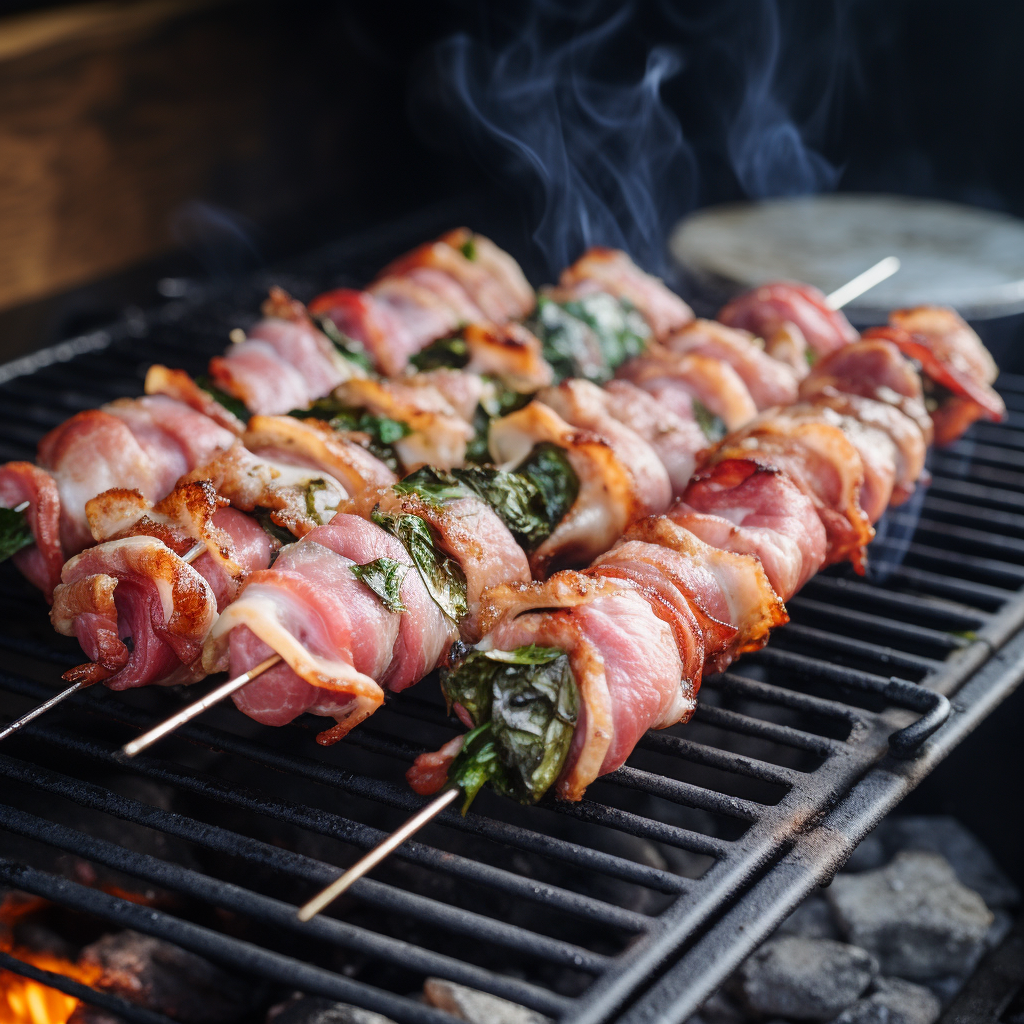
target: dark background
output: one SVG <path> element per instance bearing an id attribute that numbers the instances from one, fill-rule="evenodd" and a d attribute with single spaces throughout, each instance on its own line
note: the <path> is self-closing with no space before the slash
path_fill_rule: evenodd
<path id="1" fill-rule="evenodd" d="M 10 4 L 0 24 L 0 359 L 47 344 L 110 320 L 126 306 L 158 303 L 161 277 L 231 277 L 434 204 L 492 203 L 502 212 L 501 238 L 538 281 L 549 269 L 532 236 L 540 215 L 537 173 L 476 131 L 431 56 L 433 46 L 456 33 L 466 34 L 483 65 L 519 40 L 542 62 L 568 43 L 619 19 L 581 59 L 560 65 L 599 83 L 635 85 L 653 48 L 674 55 L 681 68 L 661 85 L 661 98 L 682 129 L 688 165 L 654 180 L 652 201 L 662 231 L 694 205 L 822 188 L 900 192 L 967 202 L 1024 216 L 1024 91 L 1019 78 L 1024 6 L 991 2 L 731 2 L 639 4 L 549 3 L 541 5 L 285 3 L 139 0 L 115 5 L 115 17 L 83 27 L 68 15 L 89 15 L 95 5 Z M 791 125 L 814 158 L 810 172 L 781 142 L 750 140 L 750 131 L 775 119 Z M 52 28 L 50 42 L 2 53 L 5 32 L 26 24 Z M 650 266 L 662 240 L 648 229 L 635 255 Z M 631 136 L 628 122 L 605 148 Z M 578 218 L 566 207 L 565 230 Z"/>

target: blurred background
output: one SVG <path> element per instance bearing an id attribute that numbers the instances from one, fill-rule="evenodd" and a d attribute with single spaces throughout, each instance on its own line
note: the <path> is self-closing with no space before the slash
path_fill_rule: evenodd
<path id="1" fill-rule="evenodd" d="M 732 200 L 833 191 L 880 191 L 941 198 L 1024 216 L 1024 95 L 1018 75 L 1024 4 L 859 0 L 825 3 L 720 0 L 712 3 L 357 4 L 269 0 L 136 0 L 77 4 L 8 3 L 0 20 L 0 359 L 8 359 L 174 297 L 182 281 L 231 279 L 334 240 L 432 209 L 455 222 L 483 208 L 500 213 L 499 241 L 521 259 L 534 282 L 549 279 L 589 241 L 623 244 L 649 269 L 665 273 L 664 241 L 674 221 L 696 207 Z M 1007 369 L 1019 369 L 1016 319 L 998 347 Z"/>

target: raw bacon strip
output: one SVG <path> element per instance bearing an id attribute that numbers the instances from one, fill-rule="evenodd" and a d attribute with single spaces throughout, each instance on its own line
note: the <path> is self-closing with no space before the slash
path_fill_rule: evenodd
<path id="1" fill-rule="evenodd" d="M 531 578 L 530 567 L 526 555 L 495 511 L 477 496 L 471 495 L 443 502 L 429 501 L 414 493 L 399 494 L 390 488 L 364 491 L 343 504 L 338 511 L 355 514 L 367 519 L 375 508 L 388 515 L 410 514 L 419 517 L 431 527 L 439 549 L 458 563 L 466 578 L 469 613 L 458 623 L 461 636 L 466 643 L 475 643 L 481 636 L 479 625 L 481 597 L 486 590 L 499 584 L 513 581 L 528 582 Z"/>
<path id="2" fill-rule="evenodd" d="M 719 359 L 733 368 L 742 379 L 759 411 L 778 405 L 789 405 L 797 399 L 798 379 L 792 368 L 767 354 L 755 344 L 754 336 L 750 332 L 726 326 L 715 321 L 697 319 L 669 336 L 664 343 L 666 348 L 677 353 L 693 353 Z"/>
<path id="3" fill-rule="evenodd" d="M 30 582 L 42 590 L 48 602 L 52 602 L 53 589 L 60 581 L 60 573 L 65 560 L 60 535 L 61 504 L 57 486 L 52 476 L 29 462 L 10 462 L 0 467 L 0 506 L 11 509 L 17 508 L 26 502 L 30 503 L 23 513 L 35 539 L 34 544 L 16 553 L 12 559 L 15 565 Z"/>
<path id="4" fill-rule="evenodd" d="M 468 348 L 469 360 L 464 368 L 466 373 L 496 376 L 510 389 L 523 393 L 529 393 L 551 384 L 553 379 L 552 367 L 544 360 L 541 341 L 523 325 L 513 322 L 502 325 L 474 322 L 465 327 L 462 334 Z"/>
<path id="5" fill-rule="evenodd" d="M 244 432 L 245 423 L 203 389 L 184 371 L 169 368 L 160 364 L 153 364 L 147 372 L 144 387 L 146 395 L 164 395 L 181 403 L 206 416 L 222 427 L 239 436 Z"/>
<path id="6" fill-rule="evenodd" d="M 591 431 L 609 443 L 617 458 L 629 468 L 634 478 L 636 492 L 647 514 L 660 513 L 668 507 L 673 492 L 667 471 L 654 450 L 641 436 L 610 412 L 611 398 L 598 386 L 587 381 L 571 378 L 555 387 L 547 388 L 538 393 L 537 398 L 573 426 Z"/>
<path id="7" fill-rule="evenodd" d="M 651 398 L 646 392 L 625 380 L 611 380 L 603 389 L 605 408 L 609 414 L 636 432 L 655 452 L 668 474 L 673 496 L 678 496 L 685 489 L 695 469 L 697 453 L 708 446 L 708 437 L 694 418 L 684 418 Z"/>
<path id="8" fill-rule="evenodd" d="M 462 465 L 465 460 L 466 445 L 473 437 L 473 429 L 435 387 L 398 381 L 378 380 L 352 380 L 335 390 L 334 397 L 344 404 L 356 408 L 365 408 L 374 415 L 404 422 L 411 430 L 410 434 L 395 441 L 393 447 L 407 473 L 427 464 L 447 470 Z"/>
<path id="9" fill-rule="evenodd" d="M 990 355 L 970 327 L 952 310 L 939 307 L 921 307 L 911 310 L 895 311 L 890 317 L 890 326 L 870 328 L 864 338 L 886 339 L 894 343 L 904 355 L 917 361 L 926 377 L 950 393 L 932 398 L 929 405 L 937 444 L 946 445 L 959 438 L 972 422 L 982 418 L 999 422 L 1005 415 L 1005 403 L 991 385 L 998 372 Z"/>
<path id="10" fill-rule="evenodd" d="M 77 637 L 91 662 L 65 673 L 66 681 L 103 681 L 110 689 L 121 690 L 157 683 L 192 681 L 204 641 L 216 617 L 217 601 L 209 585 L 199 573 L 154 537 L 133 536 L 100 544 L 71 559 L 62 570 L 62 583 L 55 589 L 51 620 L 58 633 Z"/>
<path id="11" fill-rule="evenodd" d="M 826 555 L 826 534 L 814 504 L 783 471 L 743 459 L 733 459 L 720 462 L 700 471 L 668 514 L 671 519 L 713 547 L 759 557 L 773 590 L 786 601 L 823 566 Z"/>
<path id="12" fill-rule="evenodd" d="M 693 313 L 689 306 L 658 279 L 644 272 L 623 251 L 595 246 L 562 272 L 559 282 L 562 287 L 581 295 L 596 291 L 603 291 L 629 303 L 636 308 L 647 321 L 657 340 L 662 340 L 694 319 Z"/>
<path id="13" fill-rule="evenodd" d="M 389 468 L 361 445 L 337 432 L 325 423 L 314 419 L 299 419 L 287 416 L 252 416 L 242 441 L 253 454 L 281 465 L 294 466 L 320 470 L 339 481 L 350 494 L 366 488 L 385 486 L 395 481 L 395 477 Z"/>
<path id="14" fill-rule="evenodd" d="M 401 373 L 405 367 L 409 353 L 416 349 L 411 335 L 393 308 L 370 293 L 342 287 L 326 293 L 313 300 L 309 307 L 311 313 L 329 318 L 341 333 L 360 343 L 369 354 L 378 370 L 389 376 Z"/>
<path id="15" fill-rule="evenodd" d="M 251 573 L 270 565 L 272 544 L 268 534 L 251 518 L 227 505 L 227 499 L 217 495 L 211 483 L 205 480 L 180 484 L 154 507 L 137 492 L 117 489 L 106 492 L 87 502 L 86 512 L 94 538 L 99 542 L 139 535 L 155 537 L 178 555 L 183 555 L 199 540 L 206 545 L 207 551 L 190 563 L 210 585 L 217 599 L 217 608 L 220 612 L 236 595 L 241 582 Z"/>
<path id="16" fill-rule="evenodd" d="M 413 387 L 426 387 L 432 400 L 435 393 L 440 394 L 458 416 L 471 424 L 481 401 L 487 401 L 494 393 L 494 385 L 477 374 L 449 368 L 440 368 L 416 373 L 402 378 L 401 384 Z"/>
<path id="17" fill-rule="evenodd" d="M 745 429 L 725 439 L 708 453 L 705 465 L 712 466 L 727 459 L 748 459 L 767 467 L 782 469 L 814 503 L 828 538 L 826 565 L 850 559 L 859 573 L 863 571 L 864 548 L 875 533 L 860 504 L 860 494 L 864 479 L 862 460 L 855 447 L 838 427 L 822 423 L 795 423 L 766 414 Z"/>
<path id="18" fill-rule="evenodd" d="M 796 328 L 812 352 L 821 357 L 858 340 L 858 334 L 842 312 L 830 309 L 822 292 L 811 286 L 793 282 L 778 282 L 760 286 L 737 297 L 719 311 L 717 319 L 728 326 L 747 330 L 771 343 L 772 339 L 781 332 Z"/>
<path id="19" fill-rule="evenodd" d="M 864 471 L 864 480 L 860 493 L 860 504 L 869 522 L 876 523 L 890 503 L 895 483 L 898 455 L 896 447 L 887 431 L 848 414 L 841 413 L 827 404 L 811 403 L 800 403 L 775 411 L 774 416 L 782 420 L 797 422 L 817 422 L 839 427 L 858 451 Z"/>
<path id="20" fill-rule="evenodd" d="M 286 361 L 268 341 L 257 338 L 236 343 L 225 356 L 212 357 L 209 366 L 209 375 L 218 388 L 242 401 L 249 410 L 265 414 L 275 414 L 306 407 L 311 400 L 307 383 L 300 371 Z"/>
<path id="21" fill-rule="evenodd" d="M 652 346 L 642 355 L 623 364 L 617 375 L 651 394 L 657 401 L 683 418 L 694 418 L 693 401 L 697 400 L 713 414 L 721 418 L 728 430 L 737 429 L 757 416 L 757 406 L 739 374 L 728 364 L 715 357 L 693 353 L 678 354 L 663 348 Z"/>
<path id="22" fill-rule="evenodd" d="M 563 799 L 578 800 L 593 779 L 620 766 L 644 731 L 654 723 L 664 727 L 692 714 L 694 685 L 680 682 L 686 670 L 679 655 L 671 625 L 653 612 L 651 606 L 629 583 L 563 570 L 541 585 L 498 588 L 491 596 L 500 621 L 491 635 L 494 647 L 507 650 L 533 643 L 566 651 L 580 695 L 580 711 L 572 744 L 555 792 Z"/>
<path id="23" fill-rule="evenodd" d="M 918 425 L 927 445 L 932 441 L 932 422 L 925 407 L 920 375 L 892 342 L 884 338 L 871 336 L 874 329 L 866 332 L 864 339 L 846 346 L 818 362 L 800 386 L 800 399 L 816 401 L 819 395 L 834 395 L 838 393 L 857 395 L 894 406 Z"/>
<path id="24" fill-rule="evenodd" d="M 379 280 L 367 290 L 376 301 L 390 309 L 395 319 L 402 323 L 403 331 L 392 339 L 393 360 L 404 367 L 410 357 L 434 340 L 452 333 L 459 328 L 461 321 L 455 309 L 433 289 L 409 276 L 403 275 L 390 275 Z"/>
<path id="25" fill-rule="evenodd" d="M 356 516 L 343 514 L 282 552 L 273 569 L 251 575 L 237 600 L 222 614 L 205 648 L 204 667 L 209 671 L 229 669 L 233 675 L 243 672 L 276 651 L 286 663 L 266 673 L 235 695 L 239 709 L 266 724 L 284 724 L 306 710 L 336 718 L 338 725 L 319 737 L 320 742 L 334 742 L 375 710 L 383 700 L 383 687 L 398 690 L 410 685 L 435 667 L 457 635 L 427 591 L 401 543 L 380 528 Z M 351 571 L 351 566 L 385 557 L 409 566 L 399 592 L 406 611 L 390 611 Z"/>
<path id="26" fill-rule="evenodd" d="M 781 600 L 771 586 L 759 561 L 749 555 L 719 549 L 705 542 L 667 516 L 653 516 L 636 523 L 610 552 L 596 561 L 597 565 L 622 559 L 653 560 L 689 600 L 704 633 L 706 662 L 716 671 L 721 670 L 742 653 L 758 649 L 766 643 L 771 629 L 789 620 Z M 680 557 L 668 558 L 663 551 Z"/>
<path id="27" fill-rule="evenodd" d="M 464 227 L 453 230 L 442 236 L 441 240 L 456 249 L 470 248 L 472 259 L 483 267 L 501 286 L 508 300 L 514 304 L 514 311 L 509 319 L 526 317 L 533 309 L 536 301 L 536 296 L 515 259 L 489 239 Z"/>
<path id="28" fill-rule="evenodd" d="M 579 490 L 575 502 L 553 531 L 530 555 L 530 565 L 535 575 L 543 577 L 561 566 L 584 564 L 618 538 L 630 523 L 647 514 L 646 495 L 632 468 L 620 459 L 611 443 L 593 432 L 573 427 L 548 406 L 535 400 L 522 409 L 493 422 L 489 434 L 489 446 L 496 463 L 503 468 L 513 469 L 526 459 L 535 446 L 546 441 L 563 449 L 579 481 Z"/>

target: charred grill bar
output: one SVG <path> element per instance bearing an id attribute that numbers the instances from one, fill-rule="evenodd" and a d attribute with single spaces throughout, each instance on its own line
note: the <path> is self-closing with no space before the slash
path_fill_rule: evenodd
<path id="1" fill-rule="evenodd" d="M 442 977 L 516 1001 L 569 1023 L 682 1021 L 809 890 L 835 872 L 860 838 L 1019 682 L 1024 664 L 1024 377 L 999 380 L 1011 414 L 1004 425 L 977 424 L 965 440 L 931 457 L 933 478 L 919 515 L 897 508 L 871 550 L 873 574 L 864 581 L 836 572 L 817 577 L 790 603 L 793 622 L 776 633 L 771 646 L 706 682 L 698 712 L 690 725 L 647 736 L 626 767 L 598 781 L 581 804 L 546 803 L 525 812 L 486 798 L 464 819 L 454 809 L 397 854 L 400 866 L 359 882 L 339 915 L 299 924 L 293 908 L 421 803 L 402 782 L 403 769 L 432 741 L 455 733 L 429 683 L 386 707 L 330 754 L 319 755 L 303 727 L 236 732 L 237 717 L 185 728 L 167 749 L 122 765 L 115 753 L 124 740 L 161 719 L 174 705 L 173 696 L 152 692 L 126 699 L 96 689 L 8 742 L 0 756 L 6 796 L 0 812 L 2 829 L 176 894 L 182 905 L 149 907 L 15 859 L 0 860 L 1 883 L 180 945 L 235 971 L 369 1008 L 404 1023 L 453 1019 L 404 995 L 425 976 Z M 41 434 L 77 410 L 140 391 L 145 366 L 157 359 L 195 371 L 217 350 L 238 309 L 256 309 L 260 281 L 245 292 L 170 305 L 63 350 L 41 354 L 1 386 L 0 459 L 25 458 Z M 0 684 L 8 717 L 53 693 L 59 671 L 80 659 L 48 635 L 40 599 L 5 565 L 0 644 L 7 653 Z M 188 858 L 141 853 L 80 826 L 86 811 L 195 852 Z M 142 780 L 173 793 L 172 810 L 117 792 L 117 780 Z M 320 836 L 347 844 L 347 862 L 314 855 Z M 125 1019 L 154 1022 L 154 1013 L 96 998 Z M 297 853 L 273 841 L 280 834 L 304 838 Z M 75 981 L 47 981 L 81 996 Z M 34 971 L 5 955 L 0 966 Z"/>

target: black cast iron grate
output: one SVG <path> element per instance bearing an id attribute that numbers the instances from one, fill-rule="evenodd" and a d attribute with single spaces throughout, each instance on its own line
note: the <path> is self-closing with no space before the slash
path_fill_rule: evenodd
<path id="1" fill-rule="evenodd" d="M 952 449 L 932 456 L 933 483 L 913 507 L 889 514 L 873 546 L 868 578 L 833 571 L 815 579 L 791 602 L 792 624 L 779 631 L 768 648 L 704 683 L 699 711 L 691 724 L 647 736 L 626 766 L 593 786 L 583 802 L 522 809 L 484 793 L 466 818 L 451 809 L 325 916 L 300 926 L 293 909 L 420 804 L 401 779 L 413 756 L 455 734 L 430 681 L 389 704 L 340 745 L 325 751 L 312 743 L 313 721 L 271 731 L 223 708 L 127 765 L 114 756 L 119 745 L 191 695 L 152 690 L 118 697 L 98 688 L 8 741 L 0 752 L 0 881 L 114 925 L 161 937 L 282 992 L 297 989 L 363 1006 L 408 1024 L 452 1020 L 416 1000 L 424 977 L 438 976 L 493 993 L 573 1024 L 683 1020 L 812 887 L 828 879 L 877 820 L 1018 683 L 1024 667 L 1024 377 L 1000 381 L 1010 412 L 1006 425 L 980 425 Z M 25 362 L 0 378 L 0 459 L 31 458 L 37 437 L 75 411 L 139 391 L 145 367 L 157 360 L 199 371 L 230 330 L 253 316 L 265 280 L 176 303 Z M 52 693 L 62 669 L 82 659 L 75 645 L 51 634 L 42 601 L 5 566 L 0 591 L 0 705 L 10 717 Z M 379 254 L 363 238 L 307 261 L 286 283 L 302 296 L 337 279 L 337 268 L 379 264 L 408 238 L 377 237 Z M 160 897 L 142 904 L 70 870 L 58 852 L 138 891 L 154 888 Z M 153 1022 L 156 1016 L 107 997 L 94 997 L 130 1020 Z M 5 953 L 0 966 L 33 973 Z"/>

